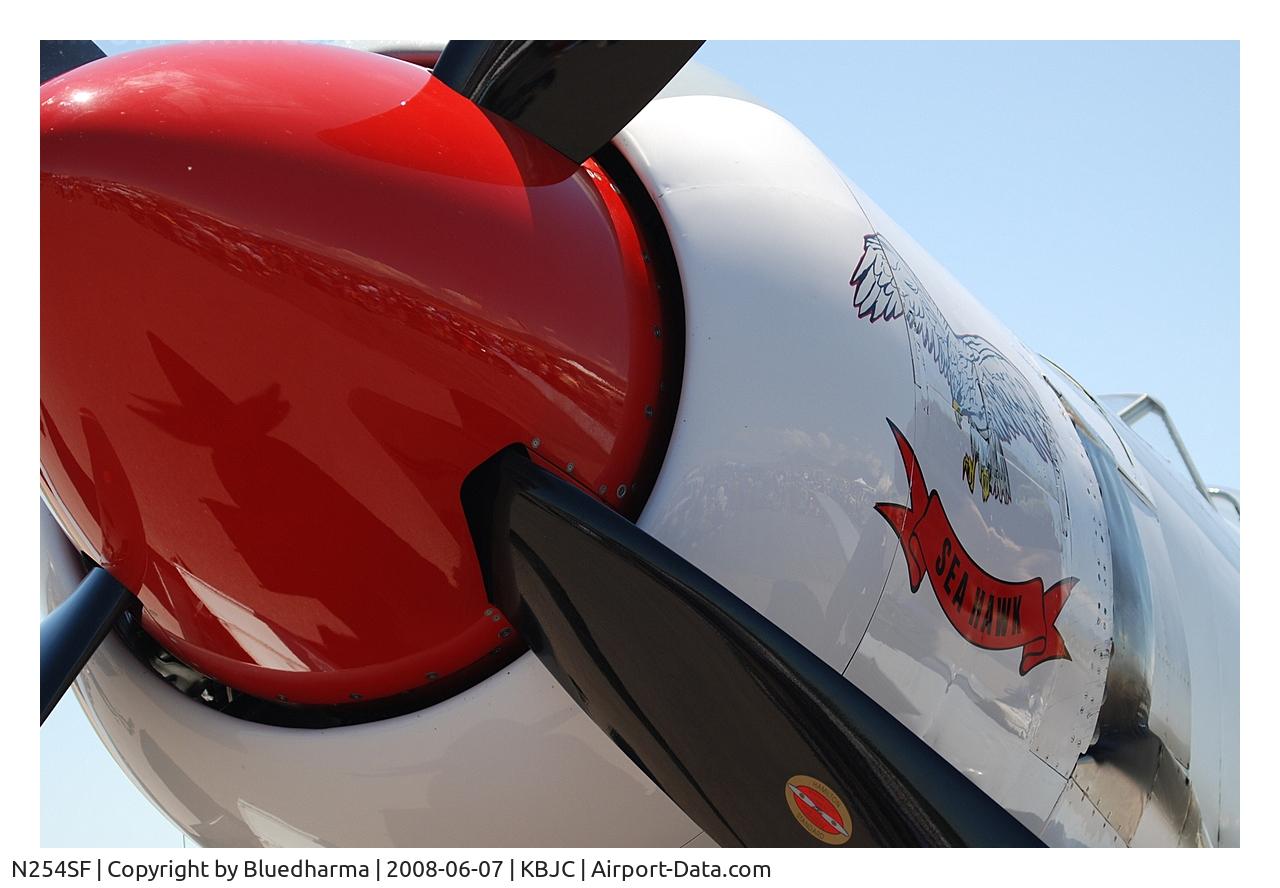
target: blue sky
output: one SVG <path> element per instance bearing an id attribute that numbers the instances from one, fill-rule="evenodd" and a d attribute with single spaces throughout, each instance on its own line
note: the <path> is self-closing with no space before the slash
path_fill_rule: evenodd
<path id="1" fill-rule="evenodd" d="M 778 43 L 710 42 L 696 58 L 736 81 L 795 123 L 876 201 L 1030 346 L 1064 366 L 1092 392 L 1149 391 L 1166 402 L 1207 483 L 1239 487 L 1239 52 L 1235 43 Z M 122 775 L 68 694 L 42 730 L 42 837 L 46 845 L 179 845 L 179 835 Z"/>
<path id="2" fill-rule="evenodd" d="M 711 42 L 696 56 L 790 118 L 889 214 L 1032 348 L 1058 362 L 1094 394 L 1147 390 L 1164 400 L 1208 485 L 1239 487 L 1239 56 L 1237 43 L 876 42 L 767 43 Z"/>
<path id="3" fill-rule="evenodd" d="M 182 833 L 157 811 L 116 764 L 94 732 L 74 695 L 68 691 L 41 728 L 41 844 L 48 847 L 182 847 Z"/>

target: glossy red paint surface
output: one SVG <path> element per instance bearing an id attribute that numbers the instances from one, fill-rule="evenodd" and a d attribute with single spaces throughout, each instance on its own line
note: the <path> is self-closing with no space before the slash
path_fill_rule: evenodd
<path id="1" fill-rule="evenodd" d="M 235 43 L 159 47 L 95 62 L 41 88 L 42 357 L 40 461 L 53 506 L 144 604 L 144 626 L 179 657 L 230 686 L 263 697 L 324 704 L 391 695 L 455 671 L 518 639 L 488 601 L 458 493 L 471 469 L 510 443 L 538 444 L 535 455 L 619 508 L 618 485 L 630 485 L 655 443 L 646 406 L 659 403 L 663 340 L 653 334 L 662 317 L 641 240 L 623 200 L 593 163 L 578 167 L 512 126 L 473 107 L 416 65 L 333 46 Z"/>

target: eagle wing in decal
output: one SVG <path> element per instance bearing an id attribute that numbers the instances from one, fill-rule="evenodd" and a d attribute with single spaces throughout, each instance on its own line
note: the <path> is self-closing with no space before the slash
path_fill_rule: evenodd
<path id="1" fill-rule="evenodd" d="M 1023 373 L 981 335 L 955 333 L 945 315 L 907 264 L 881 234 L 865 235 L 864 249 L 849 283 L 854 287 L 853 303 L 859 318 L 890 321 L 903 316 L 914 360 L 918 363 L 926 354 L 946 381 L 957 422 L 968 421 L 971 437 L 971 452 L 963 459 L 963 473 L 972 491 L 980 480 L 983 500 L 1011 501 L 1011 488 L 1003 446 L 1019 438 L 1027 440 L 1039 457 L 1056 470 L 1057 452 L 1047 413 Z"/>
<path id="2" fill-rule="evenodd" d="M 873 323 L 877 320 L 892 320 L 904 314 L 904 298 L 918 297 L 922 290 L 920 283 L 891 246 L 877 234 L 865 236 L 863 254 L 849 283 L 855 287 L 853 302 L 859 318 L 867 318 Z M 903 288 L 907 288 L 908 294 L 903 294 Z"/>
<path id="3" fill-rule="evenodd" d="M 978 384 L 984 401 L 984 415 L 989 429 L 1001 440 L 1010 441 L 1018 437 L 1026 439 L 1046 463 L 1056 463 L 1056 449 L 1052 439 L 1047 416 L 1036 395 L 1023 374 L 1001 353 L 980 336 L 961 336 L 965 340 L 970 340 L 977 355 Z"/>

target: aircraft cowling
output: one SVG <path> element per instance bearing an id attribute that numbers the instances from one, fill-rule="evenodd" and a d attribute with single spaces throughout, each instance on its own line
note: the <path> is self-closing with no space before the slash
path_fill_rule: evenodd
<path id="1" fill-rule="evenodd" d="M 182 661 L 241 693 L 290 703 L 335 704 L 391 697 L 462 672 L 491 671 L 521 649 L 518 634 L 488 597 L 460 498 L 462 480 L 480 463 L 513 443 L 622 513 L 633 517 L 662 457 L 677 381 L 669 376 L 673 339 L 642 233 L 623 195 L 599 164 L 574 164 L 516 127 L 477 108 L 415 65 L 359 51 L 298 44 L 192 44 L 104 59 L 49 81 L 41 93 L 41 475 L 55 513 L 87 552 L 141 599 L 144 629 Z"/>
<path id="2" fill-rule="evenodd" d="M 1238 683 L 1227 668 L 1238 656 L 1238 546 L 1212 545 L 1192 517 L 1210 506 L 1151 468 L 1139 442 L 1073 383 L 1025 348 L 793 126 L 755 101 L 683 85 L 661 94 L 614 138 L 602 161 L 649 226 L 656 215 L 679 275 L 680 329 L 679 409 L 658 400 L 675 433 L 650 432 L 648 453 L 662 455 L 661 473 L 620 504 L 634 527 L 577 496 L 563 480 L 584 481 L 541 436 L 518 442 L 561 479 L 534 470 L 524 502 L 565 506 L 557 529 L 633 556 L 663 546 L 671 562 L 716 584 L 721 610 L 787 635 L 916 736 L 894 750 L 924 745 L 1039 840 L 1052 845 L 1238 843 L 1237 701 L 1217 690 Z M 165 690 L 123 634 L 109 634 L 76 680 L 75 693 L 115 759 L 185 833 L 203 845 L 686 845 L 721 839 L 654 768 L 653 743 L 607 705 L 627 694 L 642 710 L 678 712 L 661 727 L 661 750 L 697 766 L 680 777 L 721 774 L 787 747 L 732 692 L 745 670 L 687 644 L 654 598 L 641 594 L 567 623 L 579 644 L 549 645 L 516 611 L 485 605 L 527 627 L 530 651 L 449 699 L 334 730 L 295 730 L 228 714 L 215 699 Z M 42 417 L 45 453 L 80 446 L 54 418 L 84 437 L 80 465 L 45 458 L 45 493 L 72 537 L 119 572 L 138 561 L 136 526 L 173 519 L 177 510 L 134 498 L 133 458 L 102 420 L 109 397 L 82 417 L 58 403 Z M 1128 592 L 1111 579 L 1130 552 L 1115 543 L 1114 509 L 1132 509 L 1161 619 L 1154 636 L 1162 657 L 1149 685 L 1151 736 L 1141 738 L 1146 785 L 1099 738 L 1107 726 L 1099 713 L 1126 642 L 1116 617 Z M 778 820 L 786 842 L 815 838 L 789 805 L 792 777 L 818 779 L 841 795 L 844 767 L 827 774 L 785 761 L 719 782 L 736 808 Z M 1008 644 L 958 609 L 962 587 L 1046 599 L 1042 626 Z M 146 339 L 142 354 L 161 367 L 148 391 L 108 392 L 154 426 L 193 389 L 179 362 Z M 233 390 L 231 360 L 201 402 L 266 425 L 280 411 L 259 377 Z M 54 605 L 83 574 L 66 537 L 41 516 L 45 599 Z M 268 475 L 300 406 L 280 366 L 273 369 L 291 410 L 269 430 L 255 457 Z M 1095 463 L 1082 442 L 1111 435 L 1105 447 L 1132 503 L 1103 502 Z M 362 417 L 349 404 L 345 427 L 314 443 L 369 471 L 369 452 L 351 444 Z M 578 653 L 610 651 L 607 688 L 556 673 Z M 552 617 L 586 593 L 626 591 L 619 573 L 603 568 L 558 597 Z M 573 548 L 527 572 L 543 581 L 584 560 Z M 209 344 L 192 331 L 172 352 L 194 368 Z M 1011 407 L 1036 421 L 997 446 Z M 884 283 L 900 275 L 914 309 L 905 316 Z M 984 413 L 975 397 L 984 384 L 1006 396 Z M 344 64 L 329 55 L 308 76 L 322 81 Z M 489 123 L 511 138 L 507 150 L 523 170 L 520 134 Z M 608 202 L 608 175 L 588 165 L 587 177 Z M 510 418 L 519 406 L 487 390 L 480 394 Z M 514 240 L 496 223 L 487 232 L 497 251 Z M 199 505 L 237 504 L 226 485 Z M 216 260 L 230 276 L 246 274 L 232 253 Z M 763 787 L 760 804 L 743 804 L 746 780 Z M 234 114 L 201 131 L 210 140 L 238 120 Z M 330 100 L 329 84 L 307 96 L 310 111 Z M 977 378 L 943 355 L 982 362 Z M 515 510 L 493 501 L 494 530 Z M 397 272 L 413 265 L 364 248 Z M 536 601 L 519 579 L 504 591 Z M 103 345 L 94 370 L 120 357 Z M 47 282 L 66 270 L 45 257 Z M 359 488 L 380 509 L 380 486 Z M 75 510 L 87 516 L 83 530 L 65 518 Z M 228 197 L 206 193 L 202 211 Z M 365 158 L 366 141 L 343 142 Z M 290 149 L 310 164 L 322 154 Z M 261 101 L 256 81 L 244 101 Z"/>

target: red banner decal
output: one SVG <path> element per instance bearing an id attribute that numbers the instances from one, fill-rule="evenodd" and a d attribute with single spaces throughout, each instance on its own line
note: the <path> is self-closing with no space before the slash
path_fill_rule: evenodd
<path id="1" fill-rule="evenodd" d="M 992 650 L 1023 649 L 1019 672 L 1023 675 L 1043 661 L 1072 658 L 1054 624 L 1077 578 L 1065 578 L 1046 590 L 1042 578 L 1016 582 L 998 579 L 978 565 L 959 542 L 935 489 L 929 492 L 912 447 L 898 428 L 889 421 L 902 456 L 910 488 L 910 504 L 878 503 L 875 507 L 897 534 L 906 559 L 912 593 L 917 592 L 926 575 L 946 616 L 958 633 L 973 645 Z"/>

